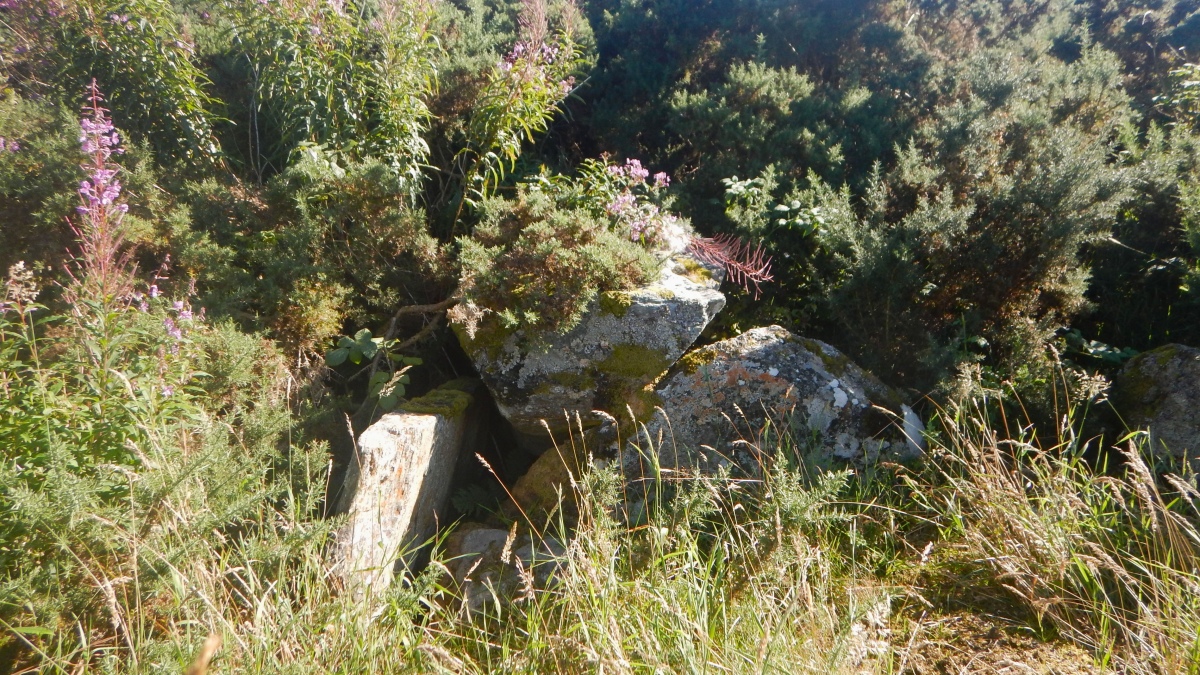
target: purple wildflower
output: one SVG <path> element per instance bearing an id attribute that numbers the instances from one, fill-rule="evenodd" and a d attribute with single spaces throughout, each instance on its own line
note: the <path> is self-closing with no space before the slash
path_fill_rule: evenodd
<path id="1" fill-rule="evenodd" d="M 670 176 L 664 172 L 658 172 L 653 176 L 654 180 L 654 184 L 656 188 L 667 188 L 670 184 Z"/>
<path id="2" fill-rule="evenodd" d="M 649 171 L 643 167 L 640 161 L 636 159 L 626 159 L 625 173 L 630 177 L 639 181 L 644 181 L 649 175 Z"/>
<path id="3" fill-rule="evenodd" d="M 182 339 L 182 332 L 170 317 L 164 317 L 163 324 L 166 329 L 168 336 L 176 340 Z"/>
<path id="4" fill-rule="evenodd" d="M 607 206 L 607 212 L 611 215 L 618 216 L 624 213 L 630 209 L 636 207 L 636 199 L 633 194 L 626 192 L 617 196 L 616 199 Z"/>
<path id="5" fill-rule="evenodd" d="M 635 242 L 639 242 L 642 238 L 648 226 L 648 222 L 641 219 L 637 219 L 630 223 L 630 239 Z"/>
<path id="6" fill-rule="evenodd" d="M 128 207 L 120 203 L 122 184 L 117 178 L 120 167 L 111 161 L 113 155 L 122 153 L 120 137 L 102 104 L 103 99 L 94 80 L 89 91 L 89 102 L 80 121 L 80 145 L 88 160 L 81 167 L 87 175 L 79 184 L 80 206 L 75 210 L 80 214 L 71 224 L 80 241 L 81 252 L 76 260 L 82 273 L 83 295 L 107 300 L 127 299 L 132 289 L 132 264 L 121 224 Z"/>
<path id="7" fill-rule="evenodd" d="M 151 298 L 155 298 L 159 297 L 160 293 L 159 289 L 158 289 L 157 285 L 151 285 L 149 289 L 149 294 Z"/>
<path id="8" fill-rule="evenodd" d="M 169 397 L 173 395 L 174 391 L 173 387 L 170 385 L 164 385 L 162 392 L 164 397 Z"/>

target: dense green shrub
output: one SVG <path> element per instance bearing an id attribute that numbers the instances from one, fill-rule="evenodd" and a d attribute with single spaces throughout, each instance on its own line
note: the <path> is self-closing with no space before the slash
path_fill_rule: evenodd
<path id="1" fill-rule="evenodd" d="M 269 3 L 248 0 L 228 3 L 232 51 L 251 65 L 249 74 L 255 105 L 249 112 L 256 131 L 260 123 L 277 133 L 272 139 L 255 138 L 249 159 L 260 178 L 266 164 L 280 170 L 300 143 L 321 144 L 356 159 L 371 157 L 387 162 L 404 180 L 411 193 L 419 189 L 422 162 L 428 149 L 422 137 L 428 113 L 424 98 L 432 84 L 435 44 L 428 30 L 429 10 L 424 3 L 402 1 L 370 4 L 316 2 L 309 0 Z"/>
<path id="2" fill-rule="evenodd" d="M 342 164 L 336 155 L 308 148 L 294 164 L 263 188 L 245 184 L 231 185 L 213 180 L 190 185 L 186 196 L 191 205 L 191 226 L 177 230 L 173 239 L 179 271 L 195 280 L 203 305 L 220 316 L 232 316 L 249 329 L 269 329 L 291 346 L 308 348 L 341 331 L 345 321 L 362 325 L 400 305 L 444 292 L 453 283 L 440 246 L 426 232 L 423 212 L 412 207 L 405 178 L 379 159 Z"/>
<path id="3" fill-rule="evenodd" d="M 597 293 L 627 289 L 651 279 L 659 264 L 650 251 L 660 246 L 669 229 L 681 226 L 656 202 L 668 179 L 663 173 L 648 182 L 648 172 L 634 159 L 622 166 L 588 163 L 576 179 L 543 176 L 521 187 L 515 200 L 493 198 L 481 204 L 481 218 L 473 237 L 460 239 L 466 300 L 494 313 L 506 329 L 529 328 L 547 332 L 565 332 L 576 325 Z"/>
<path id="4" fill-rule="evenodd" d="M 854 353 L 876 370 L 925 389 L 938 381 L 954 361 L 988 356 L 990 364 L 1009 374 L 1036 363 L 1053 332 L 1083 307 L 1087 271 L 1079 265 L 1080 248 L 1108 236 L 1121 204 L 1130 196 L 1131 178 L 1113 161 L 1119 131 L 1132 120 L 1127 100 L 1119 86 L 1120 67 L 1103 49 L 1091 48 L 1070 65 L 1047 54 L 1026 60 L 1007 51 L 983 51 L 964 64 L 957 99 L 943 104 L 900 153 L 896 168 L 876 179 L 865 200 L 862 217 L 855 217 L 845 194 L 828 205 L 846 217 L 832 220 L 820 235 L 833 257 L 838 276 L 827 291 L 828 315 Z"/>
<path id="5" fill-rule="evenodd" d="M 4 139 L 4 150 L 0 152 L 0 233 L 6 245 L 0 248 L 0 266 L 5 270 L 20 260 L 44 280 L 62 281 L 68 247 L 74 242 L 75 236 L 66 220 L 78 203 L 77 186 L 81 176 L 77 115 L 43 101 L 28 100 L 9 90 L 0 96 L 0 138 Z M 119 159 L 125 192 L 132 196 L 134 205 L 124 219 L 126 235 L 130 242 L 143 246 L 148 256 L 146 264 L 157 266 L 154 254 L 161 252 L 167 237 L 163 223 L 178 219 L 180 215 L 169 197 L 157 187 L 158 173 L 153 164 L 151 153 L 143 145 L 132 145 Z M 56 289 L 52 285 L 45 291 L 52 295 Z"/>
<path id="6" fill-rule="evenodd" d="M 0 23 L 0 48 L 14 58 L 4 66 L 10 83 L 26 93 L 71 102 L 90 80 L 97 79 L 102 90 L 110 92 L 116 123 L 141 141 L 149 142 L 161 157 L 184 160 L 198 167 L 210 166 L 220 152 L 212 132 L 211 99 L 206 89 L 207 80 L 192 59 L 192 47 L 182 29 L 180 15 L 170 0 L 56 0 L 49 2 L 6 3 L 6 21 Z"/>

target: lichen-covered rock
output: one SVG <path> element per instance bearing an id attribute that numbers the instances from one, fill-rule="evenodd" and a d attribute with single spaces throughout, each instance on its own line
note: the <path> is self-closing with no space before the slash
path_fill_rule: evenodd
<path id="1" fill-rule="evenodd" d="M 663 405 L 647 424 L 637 446 L 628 446 L 622 459 L 627 476 L 646 476 L 652 459 L 643 454 L 652 445 L 662 468 L 707 471 L 730 465 L 746 473 L 756 473 L 762 459 L 756 453 L 772 451 L 769 443 L 759 448 L 760 434 L 769 421 L 776 433 L 786 428 L 804 452 L 814 452 L 823 459 L 862 466 L 883 458 L 906 459 L 920 455 L 924 425 L 892 388 L 888 388 L 828 344 L 796 336 L 778 326 L 753 329 L 737 337 L 710 345 L 688 354 L 661 380 L 655 390 Z"/>
<path id="2" fill-rule="evenodd" d="M 1142 354 L 1130 360 L 1114 383 L 1110 395 L 1111 402 L 1129 428 L 1149 429 L 1152 453 L 1167 461 L 1185 458 L 1194 465 L 1200 463 L 1200 349 L 1171 343 Z"/>
<path id="3" fill-rule="evenodd" d="M 348 468 L 336 511 L 347 513 L 347 521 L 336 534 L 335 567 L 349 591 L 360 597 L 368 597 L 384 590 L 392 580 L 394 563 L 400 556 L 432 536 L 445 509 L 451 482 L 471 416 L 473 399 L 472 391 L 480 383 L 470 380 L 455 380 L 406 405 L 408 410 L 384 415 L 361 434 L 357 442 L 355 459 Z"/>
<path id="4" fill-rule="evenodd" d="M 660 278 L 653 284 L 626 292 L 605 292 L 592 303 L 579 325 L 563 335 L 527 334 L 524 330 L 506 331 L 495 316 L 467 306 L 456 312 L 455 331 L 499 408 L 518 433 L 521 444 L 529 450 L 540 453 L 551 447 L 551 439 L 540 422 L 544 419 L 557 439 L 567 435 L 565 411 L 580 413 L 586 426 L 590 410 L 601 409 L 623 411 L 628 403 L 640 415 L 648 415 L 657 401 L 644 390 L 679 358 L 724 305 L 725 298 L 718 290 L 724 271 L 698 261 L 682 252 L 685 240 L 674 242 L 676 251 L 667 252 Z"/>

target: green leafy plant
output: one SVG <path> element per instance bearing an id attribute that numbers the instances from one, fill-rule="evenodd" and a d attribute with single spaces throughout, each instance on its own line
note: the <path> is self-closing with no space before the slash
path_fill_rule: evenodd
<path id="1" fill-rule="evenodd" d="M 371 330 L 363 328 L 352 337 L 344 336 L 340 337 L 335 348 L 325 353 L 325 361 L 331 367 L 338 367 L 348 362 L 356 366 L 365 364 L 370 373 L 367 385 L 367 400 L 375 400 L 383 411 L 393 410 L 404 397 L 410 380 L 407 371 L 412 367 L 424 363 L 421 358 L 405 355 L 393 350 L 402 345 L 400 340 L 373 336 Z M 378 367 L 380 363 L 384 364 L 383 368 Z"/>
<path id="2" fill-rule="evenodd" d="M 228 1 L 234 46 L 251 65 L 251 87 L 256 101 L 249 111 L 253 128 L 258 128 L 260 107 L 279 134 L 271 147 L 259 139 L 251 151 L 252 168 L 260 178 L 269 164 L 277 169 L 288 162 L 293 151 L 305 143 L 324 145 L 357 160 L 373 157 L 388 163 L 405 182 L 410 192 L 415 192 L 421 179 L 420 165 L 428 149 L 421 137 L 429 114 L 423 99 L 432 85 L 435 42 L 427 29 L 429 10 L 425 4 L 403 0 L 390 0 L 377 6 L 298 0 L 266 4 L 251 0 Z"/>
<path id="3" fill-rule="evenodd" d="M 464 206 L 476 206 L 498 186 L 521 154 L 523 144 L 546 130 L 559 105 L 571 91 L 575 79 L 568 74 L 577 66 L 578 50 L 574 37 L 576 16 L 570 5 L 559 32 L 550 36 L 546 0 L 526 0 L 520 17 L 521 35 L 510 51 L 491 71 L 474 104 L 465 127 L 466 144 L 456 153 L 455 164 L 463 182 L 461 195 L 454 216 L 453 228 L 457 228 Z"/>
<path id="4" fill-rule="evenodd" d="M 93 78 L 109 93 L 118 125 L 151 145 L 161 157 L 213 167 L 221 154 L 213 134 L 213 100 L 208 91 L 208 80 L 193 58 L 193 49 L 174 4 L 167 0 L 77 0 L 18 3 L 6 8 L 6 20 L 0 28 L 3 42 L 11 46 L 18 63 L 5 65 L 16 85 L 33 94 L 49 94 L 69 100 Z"/>

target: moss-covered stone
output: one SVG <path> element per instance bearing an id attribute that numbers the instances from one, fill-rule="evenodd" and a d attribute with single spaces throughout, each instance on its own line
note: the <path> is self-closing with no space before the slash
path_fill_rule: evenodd
<path id="1" fill-rule="evenodd" d="M 557 386 L 574 391 L 586 391 L 592 389 L 596 386 L 595 379 L 586 372 L 560 372 L 549 375 L 547 380 L 538 385 L 534 390 L 534 394 L 547 394 L 553 392 Z"/>
<path id="2" fill-rule="evenodd" d="M 559 385 L 576 390 L 587 390 L 593 388 L 596 384 L 594 378 L 583 372 L 560 372 L 550 376 L 551 381 Z"/>
<path id="3" fill-rule="evenodd" d="M 716 359 L 717 354 L 715 350 L 708 348 L 703 348 L 689 352 L 680 358 L 678 362 L 679 367 L 685 374 L 692 375 L 702 367 L 711 363 Z"/>
<path id="4" fill-rule="evenodd" d="M 660 351 L 640 345 L 622 344 L 613 347 L 610 355 L 605 359 L 597 363 L 596 367 L 599 372 L 606 374 L 647 383 L 655 379 L 664 372 L 671 364 L 670 360 Z"/>
<path id="5" fill-rule="evenodd" d="M 823 364 L 828 372 L 836 377 L 840 377 L 844 376 L 846 369 L 852 362 L 848 357 L 840 353 L 835 356 L 828 354 L 823 348 L 822 344 L 815 340 L 806 338 L 793 337 L 792 339 L 803 345 L 809 351 L 821 359 Z"/>
<path id="6" fill-rule="evenodd" d="M 400 407 L 404 412 L 439 415 L 448 419 L 457 417 L 465 412 L 473 400 L 471 394 L 456 388 L 441 387 L 432 391 L 421 397 L 403 403 Z"/>
<path id="7" fill-rule="evenodd" d="M 464 350 L 471 354 L 486 353 L 489 359 L 498 359 L 508 338 L 514 331 L 503 326 L 501 322 L 493 316 L 489 316 L 479 323 L 473 338 L 468 336 L 464 327 L 456 323 L 452 323 L 451 326 Z"/>
<path id="8" fill-rule="evenodd" d="M 633 305 L 633 300 L 629 293 L 618 291 L 608 291 L 600 294 L 598 300 L 600 310 L 604 313 L 612 315 L 618 318 L 624 317 L 628 310 Z"/>
<path id="9" fill-rule="evenodd" d="M 678 261 L 684 269 L 684 276 L 697 283 L 705 284 L 713 280 L 713 274 L 709 269 L 695 260 L 689 257 L 680 257 Z"/>

